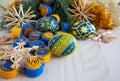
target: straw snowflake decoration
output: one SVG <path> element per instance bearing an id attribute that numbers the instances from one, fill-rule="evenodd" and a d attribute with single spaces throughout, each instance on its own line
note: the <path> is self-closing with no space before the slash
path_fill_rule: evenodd
<path id="1" fill-rule="evenodd" d="M 6 22 L 8 23 L 4 26 L 7 27 L 24 27 L 22 26 L 26 23 L 34 23 L 32 24 L 37 23 L 35 22 L 37 21 L 32 19 L 36 17 L 37 16 L 33 14 L 34 12 L 35 11 L 31 11 L 31 7 L 29 7 L 27 11 L 24 13 L 23 7 L 21 3 L 18 9 L 13 6 L 14 7 L 9 10 L 8 11 L 8 15 L 5 16 L 5 22 Z"/>
<path id="2" fill-rule="evenodd" d="M 12 42 L 10 37 L 3 36 L 1 37 L 0 38 L 0 46 L 3 45 L 12 45 Z"/>
<path id="3" fill-rule="evenodd" d="M 20 42 L 17 44 L 19 45 L 14 48 L 6 46 L 1 46 L 0 48 L 0 52 L 3 54 L 0 54 L 0 63 L 2 63 L 2 60 L 9 60 L 14 63 L 11 65 L 12 70 L 13 69 L 18 69 L 20 66 L 20 64 L 19 64 L 22 59 L 25 58 L 30 60 L 31 61 L 37 58 L 37 56 L 34 56 L 30 54 L 30 51 L 33 49 L 38 49 L 38 47 L 29 48 L 25 48 L 24 45 L 26 43 L 22 42 Z"/>
<path id="4" fill-rule="evenodd" d="M 92 17 L 94 17 L 94 14 L 91 13 L 92 5 L 90 3 L 86 3 L 86 1 L 82 0 L 77 0 L 73 2 L 75 3 L 71 4 L 71 7 L 67 9 L 73 14 L 73 17 L 76 18 L 76 21 L 82 20 L 85 21 L 93 20 Z"/>

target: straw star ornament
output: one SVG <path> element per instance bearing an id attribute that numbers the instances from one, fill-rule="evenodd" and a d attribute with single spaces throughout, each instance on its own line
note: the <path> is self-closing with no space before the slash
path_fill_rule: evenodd
<path id="1" fill-rule="evenodd" d="M 29 23 L 37 23 L 35 22 L 37 21 L 32 19 L 36 17 L 37 16 L 33 14 L 34 12 L 35 11 L 31 11 L 31 7 L 30 6 L 26 12 L 24 12 L 23 7 L 23 6 L 24 5 L 20 4 L 19 8 L 16 8 L 13 6 L 14 7 L 7 11 L 8 15 L 5 16 L 5 22 L 8 23 L 4 26 L 7 27 L 23 27 L 24 24 Z"/>
<path id="2" fill-rule="evenodd" d="M 94 19 L 91 18 L 95 16 L 95 15 L 91 13 L 92 5 L 83 0 L 75 0 L 73 4 L 72 3 L 70 8 L 67 9 L 73 14 L 72 16 L 76 18 L 76 21 L 80 21 L 81 20 L 86 21 L 90 22 L 89 21 Z"/>

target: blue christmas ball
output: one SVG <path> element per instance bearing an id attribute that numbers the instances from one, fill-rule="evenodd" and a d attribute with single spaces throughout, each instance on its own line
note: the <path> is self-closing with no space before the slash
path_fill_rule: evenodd
<path id="1" fill-rule="evenodd" d="M 78 39 L 88 39 L 94 37 L 94 36 L 96 32 L 96 28 L 94 27 L 95 26 L 88 22 L 79 21 L 81 22 L 76 22 L 72 28 L 72 30 L 71 30 L 73 35 Z"/>
<path id="2" fill-rule="evenodd" d="M 74 38 L 75 37 L 70 34 L 66 33 L 61 33 L 63 34 L 58 34 L 56 35 L 49 41 L 48 46 L 52 54 L 58 56 L 64 56 L 72 54 L 75 50 L 77 45 L 76 39 Z"/>
<path id="3" fill-rule="evenodd" d="M 51 17 L 43 17 L 39 19 L 37 23 L 37 25 L 40 31 L 46 31 L 44 32 L 48 31 L 46 32 L 50 31 L 48 32 L 54 32 L 58 30 L 59 29 L 59 25 L 56 19 L 55 19 Z"/>

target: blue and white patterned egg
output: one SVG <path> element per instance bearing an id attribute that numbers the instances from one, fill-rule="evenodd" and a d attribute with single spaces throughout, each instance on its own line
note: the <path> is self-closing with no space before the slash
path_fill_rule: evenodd
<path id="1" fill-rule="evenodd" d="M 95 26 L 88 22 L 79 21 L 81 22 L 76 22 L 72 28 L 72 34 L 78 39 L 88 39 L 94 37 L 94 36 L 96 32 L 96 28 L 94 27 Z"/>
<path id="2" fill-rule="evenodd" d="M 59 28 L 59 24 L 58 23 L 54 18 L 50 17 L 43 17 L 39 19 L 37 23 L 37 25 L 40 31 L 47 32 L 45 31 L 49 32 L 47 31 L 52 32 L 56 32 Z"/>

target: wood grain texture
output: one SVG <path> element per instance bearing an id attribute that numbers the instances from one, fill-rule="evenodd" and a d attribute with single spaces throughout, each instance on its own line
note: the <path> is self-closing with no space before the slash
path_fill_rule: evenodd
<path id="1" fill-rule="evenodd" d="M 55 57 L 53 56 L 51 61 L 46 65 L 44 73 L 40 76 L 36 78 L 29 78 L 23 74 L 21 74 L 17 77 L 13 79 L 10 79 L 10 81 L 28 81 L 26 80 L 33 81 L 51 81 L 112 81 L 112 78 L 110 77 L 109 68 L 105 62 L 103 54 L 105 53 L 103 52 L 102 54 L 102 44 L 101 46 L 98 42 L 90 41 L 92 40 L 88 40 L 84 41 L 78 41 L 78 46 L 77 51 L 73 54 L 66 57 Z M 0 35 L 6 34 L 8 32 L 4 31 L 2 31 L 1 30 Z M 0 78 L 0 81 L 7 81 L 7 80 Z"/>

